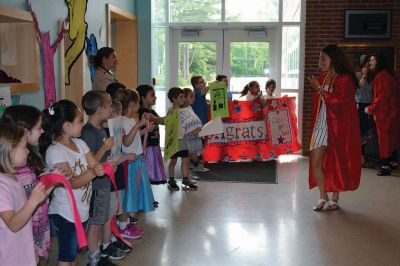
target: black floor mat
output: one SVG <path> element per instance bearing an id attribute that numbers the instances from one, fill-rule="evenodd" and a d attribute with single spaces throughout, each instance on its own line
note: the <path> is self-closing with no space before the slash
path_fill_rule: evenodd
<path id="1" fill-rule="evenodd" d="M 277 184 L 277 164 L 275 160 L 260 162 L 261 161 L 246 162 L 228 162 L 210 163 L 205 166 L 211 171 L 204 173 L 196 172 L 192 172 L 191 171 L 192 175 L 198 176 L 200 181 L 214 181 L 237 182 L 269 183 Z M 180 165 L 175 167 L 175 177 L 179 179 L 182 178 L 180 171 Z"/>

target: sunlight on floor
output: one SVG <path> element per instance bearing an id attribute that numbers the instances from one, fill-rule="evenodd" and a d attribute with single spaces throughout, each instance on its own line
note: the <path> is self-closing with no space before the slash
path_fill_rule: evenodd
<path id="1" fill-rule="evenodd" d="M 297 155 L 291 154 L 289 155 L 280 155 L 278 159 L 279 161 L 279 163 L 286 163 L 297 162 L 298 159 L 303 157 L 301 155 Z"/>

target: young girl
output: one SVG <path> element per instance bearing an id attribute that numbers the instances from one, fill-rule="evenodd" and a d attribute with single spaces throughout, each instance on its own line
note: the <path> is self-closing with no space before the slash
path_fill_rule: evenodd
<path id="1" fill-rule="evenodd" d="M 252 100 L 261 99 L 263 98 L 259 83 L 256 81 L 252 81 L 247 84 L 246 85 L 241 92 L 241 96 L 240 97 L 246 96 L 246 100 L 248 101 Z"/>
<path id="2" fill-rule="evenodd" d="M 26 165 L 29 151 L 27 148 L 27 135 L 24 128 L 2 123 L 0 132 L 0 234 L 2 241 L 0 248 L 0 260 L 2 265 L 20 265 L 35 266 L 37 263 L 34 246 L 32 228 L 31 217 L 35 210 L 46 197 L 46 190 L 44 185 L 40 182 L 33 188 L 28 199 L 24 189 L 15 176 L 15 169 Z"/>
<path id="3" fill-rule="evenodd" d="M 160 137 L 158 124 L 152 132 L 148 132 L 147 145 L 145 155 L 146 162 L 148 173 L 149 178 L 151 184 L 166 184 L 166 177 L 164 165 L 160 145 Z M 139 119 L 142 119 L 144 113 L 149 113 L 161 124 L 163 123 L 163 119 L 153 110 L 152 111 L 151 106 L 155 105 L 156 101 L 155 91 L 153 87 L 149 85 L 139 85 L 136 90 L 139 94 L 140 100 Z"/>
<path id="4" fill-rule="evenodd" d="M 267 99 L 271 99 L 275 98 L 275 96 L 274 92 L 276 88 L 276 83 L 274 79 L 269 79 L 266 83 L 265 90 L 266 88 L 266 97 Z"/>
<path id="5" fill-rule="evenodd" d="M 83 224 L 85 227 L 89 216 L 89 207 L 91 196 L 91 180 L 97 176 L 101 176 L 105 175 L 102 165 L 94 158 L 85 142 L 79 139 L 83 125 L 83 117 L 82 113 L 73 102 L 66 100 L 61 100 L 49 108 L 44 110 L 44 121 L 43 126 L 44 132 L 39 140 L 39 149 L 48 166 L 59 166 L 64 169 L 68 169 L 70 180 L 77 206 Z M 74 219 L 67 196 L 66 191 L 64 187 L 56 187 L 53 193 L 53 197 L 50 203 L 49 210 L 49 216 L 56 228 L 58 239 L 59 250 L 58 259 L 58 265 L 77 265 L 76 255 L 78 248 L 77 236 L 75 230 Z"/>
<path id="6" fill-rule="evenodd" d="M 9 106 L 5 111 L 2 118 L 2 122 L 11 124 L 14 127 L 18 125 L 21 126 L 27 130 L 27 138 L 28 142 L 27 146 L 29 153 L 26 166 L 20 167 L 16 169 L 16 177 L 25 190 L 27 198 L 29 196 L 33 188 L 38 182 L 37 176 L 43 172 L 44 164 L 40 156 L 35 148 L 38 144 L 39 138 L 43 132 L 42 125 L 42 112 L 35 107 L 24 105 Z M 39 206 L 32 217 L 33 231 L 33 236 L 36 254 L 41 257 L 47 260 L 50 247 L 50 234 L 48 218 L 48 202 L 45 202 Z"/>
<path id="7" fill-rule="evenodd" d="M 120 101 L 122 105 L 123 144 L 122 149 L 124 153 L 136 155 L 136 159 L 125 164 L 127 169 L 126 184 L 126 189 L 123 202 L 123 206 L 126 213 L 134 213 L 140 211 L 148 212 L 155 210 L 153 205 L 154 199 L 148 176 L 146 164 L 142 157 L 143 149 L 140 135 L 144 135 L 147 130 L 151 131 L 154 129 L 154 125 L 148 125 L 148 121 L 144 119 L 137 123 L 135 121 L 131 116 L 138 113 L 139 107 L 139 96 L 135 90 L 124 89 L 117 92 L 117 96 L 116 99 Z M 140 130 L 141 127 L 145 127 L 144 129 Z"/>
<path id="8" fill-rule="evenodd" d="M 136 160 L 136 155 L 131 153 L 132 154 L 124 154 L 116 161 L 117 169 L 115 173 L 115 177 L 116 187 L 118 191 L 119 197 L 117 198 L 114 192 L 115 190 L 112 185 L 111 192 L 111 197 L 110 204 L 114 205 L 118 204 L 118 217 L 117 224 L 120 230 L 121 236 L 128 239 L 140 239 L 143 235 L 143 230 L 139 229 L 132 225 L 128 219 L 129 215 L 123 210 L 122 203 L 123 199 L 121 198 L 126 188 L 125 182 L 124 171 L 124 163 L 131 160 Z M 112 118 L 116 118 L 121 116 L 122 110 L 122 106 L 119 101 L 113 100 L 112 107 Z M 114 245 L 120 250 L 126 253 L 130 252 L 132 249 L 119 239 L 114 238 Z M 108 136 L 110 136 L 109 128 L 105 128 Z M 114 96 L 115 98 L 115 91 Z"/>

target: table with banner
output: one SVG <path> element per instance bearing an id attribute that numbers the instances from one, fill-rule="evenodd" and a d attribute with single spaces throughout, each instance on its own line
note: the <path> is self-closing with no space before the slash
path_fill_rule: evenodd
<path id="1" fill-rule="evenodd" d="M 204 162 L 261 160 L 276 157 L 283 154 L 289 154 L 294 153 L 300 150 L 301 146 L 298 141 L 298 134 L 295 97 L 283 97 L 281 98 L 267 99 L 262 102 L 258 100 L 252 101 L 229 101 L 228 106 L 229 110 L 228 117 L 222 118 L 223 126 L 223 134 L 206 136 L 203 158 Z"/>

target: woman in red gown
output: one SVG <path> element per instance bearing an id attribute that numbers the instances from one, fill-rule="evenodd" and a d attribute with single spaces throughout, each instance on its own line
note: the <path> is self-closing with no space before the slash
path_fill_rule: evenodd
<path id="1" fill-rule="evenodd" d="M 389 67 L 385 57 L 383 54 L 379 53 L 370 57 L 370 69 L 374 76 L 372 83 L 373 99 L 371 105 L 365 108 L 365 113 L 373 115 L 377 128 L 379 148 L 380 157 L 383 165 L 377 175 L 383 176 L 386 175 L 390 175 L 392 168 L 396 167 L 395 153 L 399 146 L 400 140 L 400 130 L 399 126 L 400 120 L 400 96 L 398 91 L 396 88 L 396 82 L 393 73 Z"/>
<path id="2" fill-rule="evenodd" d="M 313 211 L 319 211 L 323 210 L 325 204 L 328 203 L 327 210 L 335 210 L 339 209 L 338 201 L 340 192 L 345 191 L 354 190 L 358 188 L 360 182 L 361 168 L 361 146 L 359 122 L 357 109 L 355 99 L 355 93 L 358 83 L 352 67 L 344 54 L 337 45 L 328 45 L 322 49 L 320 54 L 319 63 L 322 73 L 318 78 L 312 77 L 308 78 L 311 86 L 314 90 L 314 99 L 312 121 L 311 127 L 312 133 L 310 148 L 311 153 L 309 171 L 309 183 L 310 189 L 318 185 L 320 193 L 320 199 L 314 207 Z M 327 192 L 333 192 L 330 201 Z"/>

